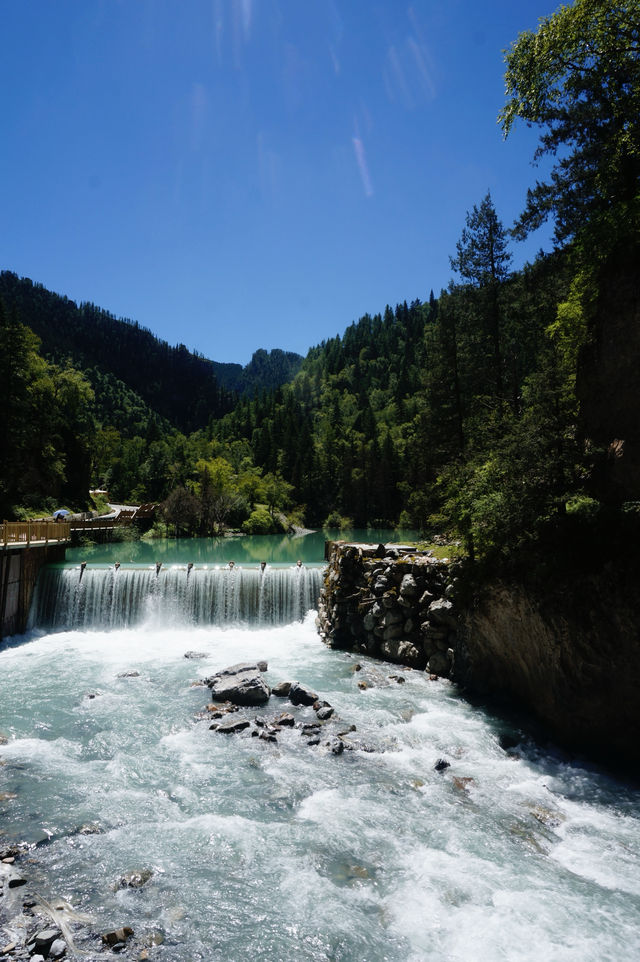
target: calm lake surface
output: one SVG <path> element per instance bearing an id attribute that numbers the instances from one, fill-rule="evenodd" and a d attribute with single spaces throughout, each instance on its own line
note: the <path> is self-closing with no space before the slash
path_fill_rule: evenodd
<path id="1" fill-rule="evenodd" d="M 324 562 L 324 547 L 327 540 L 361 541 L 378 543 L 412 541 L 420 537 L 417 531 L 379 529 L 356 529 L 341 531 L 334 529 L 317 531 L 304 535 L 231 536 L 223 538 L 177 539 L 155 539 L 151 541 L 121 542 L 68 549 L 66 557 L 69 563 L 88 562 L 110 564 L 117 562 L 148 565 L 158 562 L 180 564 L 225 564 L 233 560 L 235 564 L 258 565 L 263 561 L 273 564 L 294 564 L 299 559 L 306 564 L 318 564 Z"/>
<path id="2" fill-rule="evenodd" d="M 165 592 L 150 595 L 142 620 L 133 627 L 107 624 L 107 604 L 100 624 L 51 632 L 40 627 L 0 645 L 0 730 L 9 740 L 0 747 L 0 819 L 2 845 L 21 840 L 33 846 L 20 868 L 28 875 L 30 891 L 52 903 L 62 899 L 92 921 L 70 923 L 85 959 L 104 959 L 96 935 L 129 924 L 136 933 L 124 956 L 136 960 L 145 946 L 158 962 L 496 962 L 618 962 L 640 954 L 640 791 L 628 781 L 534 743 L 512 723 L 464 700 L 452 685 L 396 666 L 327 649 L 318 638 L 313 611 L 286 624 L 234 625 L 232 608 L 228 623 L 195 624 L 179 604 L 168 617 Z M 285 697 L 241 712 L 253 725 L 234 736 L 212 731 L 205 711 L 210 691 L 192 683 L 238 661 L 268 660 L 267 683 L 296 679 L 312 686 L 336 711 L 314 746 L 299 727 L 281 729 L 274 744 L 251 736 L 256 715 L 271 719 L 284 710 L 294 713 L 298 726 L 316 719 L 312 708 L 294 708 Z M 265 556 L 266 546 L 238 538 L 236 561 L 251 566 L 251 585 L 259 559 L 290 567 L 277 573 L 282 605 L 298 583 L 293 557 L 319 563 L 322 551 L 285 553 L 283 541 Z M 179 542 L 180 557 L 167 556 L 177 578 L 186 559 L 213 566 L 230 560 L 233 541 L 224 541 L 221 557 L 194 556 L 195 542 Z M 4 911 L 18 913 L 25 889 L 14 889 L 2 899 Z M 127 872 L 152 872 L 140 889 L 119 886 Z M 348 749 L 336 756 L 327 742 L 341 731 Z M 94 577 L 111 591 L 116 574 L 107 568 Z M 127 579 L 147 581 L 150 572 L 130 570 Z M 76 571 L 60 570 L 83 591 Z M 219 572 L 233 592 L 233 573 Z M 59 604 L 78 604 L 70 590 Z M 439 773 L 434 767 L 441 758 L 451 766 Z"/>

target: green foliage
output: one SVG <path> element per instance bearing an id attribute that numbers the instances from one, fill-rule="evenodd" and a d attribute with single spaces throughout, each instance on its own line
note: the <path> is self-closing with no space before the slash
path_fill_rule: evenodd
<path id="1" fill-rule="evenodd" d="M 248 519 L 242 523 L 242 531 L 247 534 L 263 535 L 281 533 L 285 530 L 284 526 L 278 518 L 274 518 L 270 512 L 264 507 L 259 507 L 252 511 Z"/>
<path id="2" fill-rule="evenodd" d="M 352 518 L 342 516 L 339 512 L 333 511 L 326 518 L 322 526 L 325 529 L 331 529 L 346 530 L 354 528 L 354 522 Z"/>
<path id="3" fill-rule="evenodd" d="M 575 495 L 566 502 L 567 515 L 591 521 L 595 520 L 600 512 L 602 506 L 599 501 L 585 495 Z"/>
<path id="4" fill-rule="evenodd" d="M 46 362 L 39 352 L 39 340 L 31 330 L 20 322 L 14 312 L 7 315 L 0 300 L 0 450 L 4 453 L 0 465 L 0 511 L 3 517 L 11 518 L 18 507 L 39 507 L 45 499 L 66 500 L 76 506 L 84 506 L 88 500 L 90 449 L 94 428 L 91 410 L 93 395 L 87 380 L 69 365 L 57 366 Z"/>
<path id="5" fill-rule="evenodd" d="M 554 218 L 557 243 L 563 243 L 577 238 L 586 244 L 594 261 L 613 249 L 622 249 L 631 237 L 637 244 L 640 191 L 640 0 L 575 0 L 541 21 L 538 30 L 521 34 L 506 55 L 506 90 L 508 99 L 499 117 L 506 136 L 518 118 L 542 128 L 537 157 L 547 154 L 555 159 L 550 177 L 529 191 L 527 205 L 518 225 L 520 235 L 534 229 L 550 216 Z"/>

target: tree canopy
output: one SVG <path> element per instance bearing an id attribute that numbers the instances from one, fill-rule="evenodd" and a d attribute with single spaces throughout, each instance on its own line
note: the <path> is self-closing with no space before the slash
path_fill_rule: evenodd
<path id="1" fill-rule="evenodd" d="M 629 242 L 630 236 L 637 245 L 640 204 L 640 0 L 578 0 L 541 20 L 538 30 L 523 32 L 506 54 L 506 81 L 507 102 L 498 117 L 507 136 L 518 118 L 542 129 L 536 159 L 548 154 L 555 158 L 550 176 L 529 190 L 525 209 L 515 229 L 522 236 L 552 216 L 558 245 L 577 239 L 591 241 L 591 249 L 604 248 L 606 252 Z"/>

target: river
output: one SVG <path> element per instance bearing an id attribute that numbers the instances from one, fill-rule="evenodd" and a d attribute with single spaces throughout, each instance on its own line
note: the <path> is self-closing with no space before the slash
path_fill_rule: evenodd
<path id="1" fill-rule="evenodd" d="M 24 864 L 30 891 L 52 903 L 62 898 L 92 922 L 75 923 L 76 941 L 91 957 L 101 958 L 95 934 L 126 925 L 135 931 L 124 954 L 135 959 L 147 947 L 150 958 L 170 962 L 290 962 L 422 962 L 426 960 L 598 960 L 634 958 L 640 949 L 640 793 L 634 785 L 533 741 L 512 721 L 466 702 L 447 681 L 430 681 L 425 674 L 327 649 L 316 635 L 313 612 L 289 623 L 199 623 L 191 609 L 168 608 L 152 593 L 132 625 L 85 624 L 51 631 L 40 626 L 3 644 L 0 655 L 3 685 L 0 730 L 9 740 L 0 747 L 0 808 L 3 845 L 19 840 L 31 846 Z M 313 687 L 337 711 L 314 745 L 298 727 L 281 729 L 274 744 L 251 736 L 251 728 L 231 736 L 210 729 L 208 689 L 192 683 L 230 664 L 267 659 L 267 682 L 297 679 Z M 314 711 L 273 697 L 264 708 L 246 711 L 248 719 L 291 711 L 299 723 L 314 721 Z M 5 890 L 4 914 L 18 913 L 25 889 Z M 228 580 L 229 545 L 206 564 Z M 284 578 L 294 584 L 299 543 L 281 563 Z M 130 872 L 152 873 L 140 888 L 121 887 L 121 880 Z M 344 753 L 332 754 L 331 736 L 344 731 Z M 186 581 L 185 558 L 173 558 L 173 572 Z M 78 557 L 58 575 L 79 579 Z M 94 579 L 113 579 L 113 571 L 105 568 Z"/>

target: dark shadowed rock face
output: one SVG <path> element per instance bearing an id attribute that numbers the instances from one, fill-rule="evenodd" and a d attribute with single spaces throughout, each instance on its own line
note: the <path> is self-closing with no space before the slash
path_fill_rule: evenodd
<path id="1" fill-rule="evenodd" d="M 541 597 L 523 585 L 496 585 L 468 610 L 459 627 L 455 659 L 455 679 L 467 688 L 478 692 L 510 696 L 518 705 L 533 711 L 563 744 L 628 765 L 640 761 L 640 600 L 637 589 L 638 573 L 628 570 L 572 579 Z"/>

